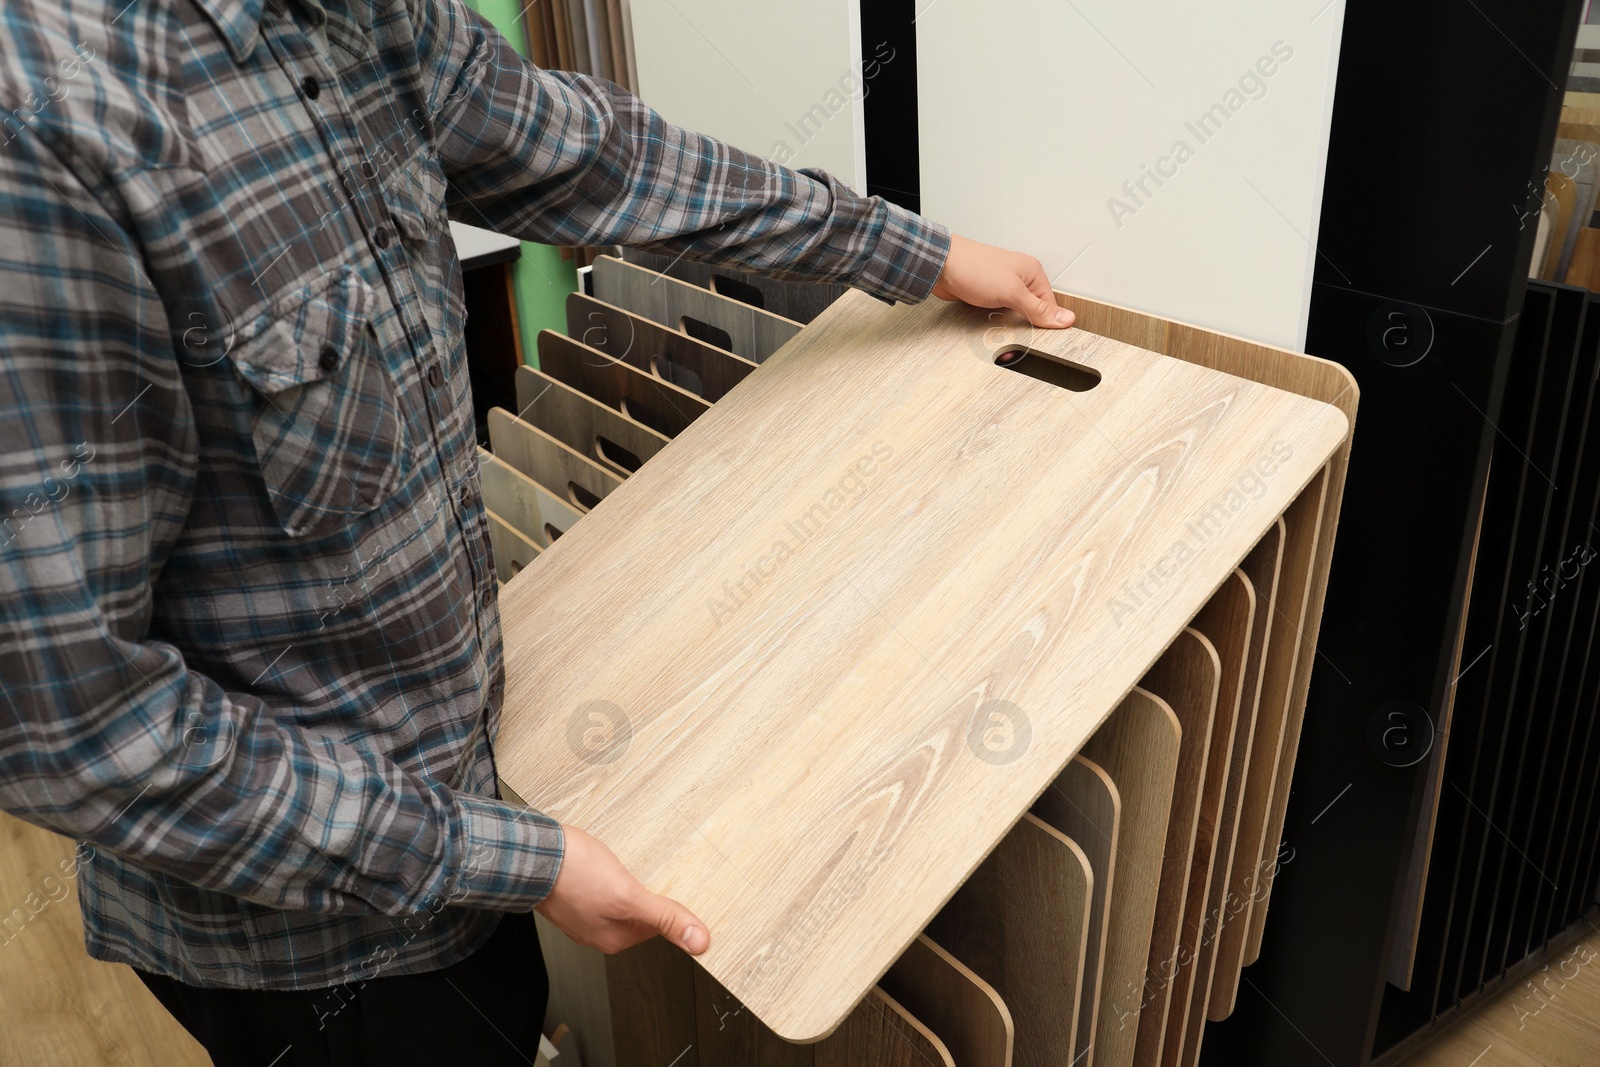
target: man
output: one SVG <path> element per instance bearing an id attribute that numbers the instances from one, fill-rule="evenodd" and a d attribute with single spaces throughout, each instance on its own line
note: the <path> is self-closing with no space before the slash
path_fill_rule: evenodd
<path id="1" fill-rule="evenodd" d="M 795 172 L 670 125 L 609 82 L 532 68 L 457 0 L 175 0 L 171 3 L 15 0 L 0 11 L 0 204 L 0 531 L 5 581 L 0 587 L 0 807 L 83 842 L 78 885 L 90 955 L 129 965 L 221 1064 L 523 1063 L 535 1050 L 546 991 L 531 908 L 580 941 L 612 952 L 656 933 L 697 954 L 711 936 L 682 905 L 647 892 L 588 834 L 497 800 L 493 747 L 503 680 L 496 588 L 475 468 L 458 265 L 446 229 L 447 215 L 529 239 L 576 245 L 624 243 L 796 278 L 841 279 L 887 300 L 954 299 L 1019 310 L 1039 327 L 1069 326 L 1036 260 L 964 240 L 818 172 Z"/>

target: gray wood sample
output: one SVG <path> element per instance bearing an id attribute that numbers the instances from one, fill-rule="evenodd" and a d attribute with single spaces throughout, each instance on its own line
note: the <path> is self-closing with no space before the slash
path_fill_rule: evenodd
<path id="1" fill-rule="evenodd" d="M 679 386 L 711 402 L 718 401 L 757 367 L 752 361 L 582 293 L 572 293 L 566 301 L 567 334 L 586 345 Z"/>
<path id="2" fill-rule="evenodd" d="M 503 409 L 491 408 L 487 416 L 491 452 L 557 496 L 583 511 L 587 510 L 621 484 L 622 479 L 595 461 L 584 456 L 547 433 Z"/>
<path id="3" fill-rule="evenodd" d="M 625 477 L 665 447 L 670 439 L 530 367 L 521 367 L 516 375 L 518 409 L 524 419 L 581 454 Z"/>
<path id="4" fill-rule="evenodd" d="M 574 388 L 629 417 L 669 437 L 678 435 L 699 416 L 709 410 L 709 403 L 689 392 L 561 334 L 546 329 L 537 336 L 540 370 L 551 378 Z"/>
<path id="5" fill-rule="evenodd" d="M 608 256 L 597 257 L 592 270 L 593 296 L 672 328 L 694 333 L 694 323 L 685 324 L 686 317 L 726 333 L 728 350 L 760 364 L 799 332 L 801 324 L 699 287 Z"/>

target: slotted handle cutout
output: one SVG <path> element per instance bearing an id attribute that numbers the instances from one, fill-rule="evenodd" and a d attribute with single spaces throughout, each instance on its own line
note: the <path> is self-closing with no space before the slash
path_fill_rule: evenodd
<path id="1" fill-rule="evenodd" d="M 1085 392 L 1099 384 L 1102 376 L 1097 370 L 1055 355 L 1020 345 L 1008 345 L 997 352 L 994 361 L 997 366 L 1018 372 L 1040 381 L 1075 392 Z"/>

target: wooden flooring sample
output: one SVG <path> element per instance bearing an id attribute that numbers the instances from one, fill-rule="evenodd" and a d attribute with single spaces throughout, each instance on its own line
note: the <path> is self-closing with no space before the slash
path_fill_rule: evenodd
<path id="1" fill-rule="evenodd" d="M 1223 929 L 1209 1018 L 1223 1018 L 1233 1010 L 1250 935 L 1251 915 L 1276 860 L 1279 842 L 1266 840 L 1296 662 L 1323 503 L 1325 478 L 1318 478 L 1285 513 L 1281 567 L 1256 720 L 1256 738 L 1252 750 L 1247 789 L 1240 808 L 1238 838 L 1229 886 L 1229 900 L 1243 902 L 1243 910 L 1229 919 Z"/>
<path id="2" fill-rule="evenodd" d="M 879 981 L 879 987 L 934 1033 L 958 1064 L 976 1067 L 1010 1067 L 1015 1039 L 1013 1015 L 997 990 L 925 934 L 919 935 Z M 861 1015 L 870 1002 L 865 1002 L 852 1014 Z"/>
<path id="3" fill-rule="evenodd" d="M 1281 518 L 1244 560 L 1241 569 L 1255 595 L 1249 645 L 1240 684 L 1240 694 L 1227 782 L 1215 832 L 1215 850 L 1201 934 L 1192 1005 L 1185 1037 L 1184 1063 L 1198 1063 L 1199 1048 L 1208 1016 L 1220 942 L 1225 925 L 1242 911 L 1245 901 L 1229 897 L 1240 811 L 1243 805 L 1256 731 L 1257 711 L 1272 627 L 1282 553 L 1284 524 Z"/>
<path id="4" fill-rule="evenodd" d="M 540 553 L 539 545 L 503 519 L 493 510 L 485 508 L 489 529 L 489 536 L 498 580 L 503 583 L 509 581 L 524 568 L 531 565 Z"/>
<path id="5" fill-rule="evenodd" d="M 1221 666 L 1218 698 L 1198 817 L 1180 938 L 1180 950 L 1162 1049 L 1162 1067 L 1183 1064 L 1190 1014 L 1204 1015 L 1203 991 L 1208 980 L 1209 955 L 1204 944 L 1211 880 L 1218 853 L 1218 829 L 1223 819 L 1222 805 L 1230 775 L 1235 736 L 1256 607 L 1256 595 L 1244 572 L 1236 570 L 1194 619 L 1193 627 L 1208 637 L 1217 652 Z"/>
<path id="6" fill-rule="evenodd" d="M 928 936 L 993 988 L 1008 1008 L 1016 1036 L 1014 1057 L 1019 1067 L 1072 1063 L 1095 881 L 1088 856 L 1075 842 L 1029 813 L 1020 820 L 929 924 Z M 883 981 L 899 978 L 918 957 L 903 956 Z M 930 1019 L 916 1002 L 905 1000 L 922 1018 Z M 902 994 L 900 986 L 885 984 L 890 993 Z"/>
<path id="7" fill-rule="evenodd" d="M 586 345 L 687 390 L 712 403 L 719 400 L 756 368 L 754 362 L 582 293 L 569 294 L 566 306 L 568 335 Z"/>
<path id="8" fill-rule="evenodd" d="M 1073 392 L 995 364 L 982 339 L 993 324 L 984 311 L 941 302 L 894 306 L 848 293 L 661 451 L 507 589 L 501 602 L 508 675 L 500 773 L 533 807 L 598 835 L 649 888 L 685 902 L 715 933 L 701 964 L 785 1039 L 813 1042 L 833 1029 L 1070 760 L 1344 441 L 1350 422 L 1337 407 L 1075 329 L 1029 337 L 1039 360 L 1067 359 L 1102 376 L 1089 391 Z M 628 718 L 630 743 L 605 763 L 586 758 L 565 742 L 569 717 L 602 700 Z M 1260 493 L 1240 492 L 1243 478 L 1259 479 Z"/>
<path id="9" fill-rule="evenodd" d="M 800 324 L 705 289 L 609 256 L 597 257 L 592 270 L 593 296 L 663 325 L 694 335 L 699 322 L 727 335 L 723 348 L 760 364 L 800 332 Z"/>
<path id="10" fill-rule="evenodd" d="M 481 447 L 478 452 L 480 481 L 486 509 L 495 513 L 499 519 L 543 549 L 549 548 L 557 538 L 576 525 L 582 514 L 565 502 L 557 499 L 547 490 Z"/>
<path id="11" fill-rule="evenodd" d="M 612 1008 L 611 1025 L 617 1065 L 672 1065 L 676 1067 L 700 1067 L 695 999 L 695 965 L 687 954 L 658 936 L 618 953 L 604 956 L 606 985 Z"/>
<path id="12" fill-rule="evenodd" d="M 1138 1033 L 1138 1011 L 1152 939 L 1158 893 L 1182 737 L 1179 718 L 1164 700 L 1136 687 L 1084 747 L 1083 755 L 1103 768 L 1117 786 L 1121 802 L 1119 842 L 1097 1005 L 1098 1020 L 1092 1058 L 1097 1067 L 1132 1067 Z"/>
<path id="13" fill-rule="evenodd" d="M 1116 785 L 1103 768 L 1081 754 L 1074 759 L 1034 803 L 1031 813 L 1078 845 L 1087 857 L 1094 876 L 1074 1046 L 1074 1058 L 1080 1057 L 1086 1067 L 1094 1063 L 1100 982 L 1103 974 L 1105 940 L 1109 933 L 1110 903 L 1115 892 L 1121 818 L 1121 797 Z"/>
<path id="14" fill-rule="evenodd" d="M 957 1067 L 957 1062 L 945 1045 L 928 1026 L 916 1018 L 881 989 L 873 989 L 836 1033 L 814 1046 L 814 1067 Z"/>
<path id="15" fill-rule="evenodd" d="M 1184 961 L 1181 933 L 1213 729 L 1221 670 L 1220 658 L 1210 640 L 1192 628 L 1184 629 L 1141 681 L 1139 687 L 1164 700 L 1178 718 L 1182 730 L 1176 779 L 1164 848 L 1154 923 L 1143 983 L 1138 988 L 1125 986 L 1112 990 L 1116 998 L 1111 1014 L 1119 1028 L 1137 1011 L 1136 1065 L 1159 1064 L 1176 979 Z"/>
<path id="16" fill-rule="evenodd" d="M 488 413 L 490 452 L 581 511 L 586 511 L 621 484 L 621 478 L 533 425 L 500 408 L 491 408 Z"/>
<path id="17" fill-rule="evenodd" d="M 696 395 L 554 331 L 544 329 L 538 336 L 539 369 L 552 379 L 568 385 L 633 419 L 669 437 L 674 437 L 708 409 L 710 404 Z"/>
<path id="18" fill-rule="evenodd" d="M 519 416 L 574 450 L 625 477 L 659 452 L 670 439 L 661 433 L 644 426 L 574 389 L 552 379 L 531 367 L 521 367 L 515 372 Z"/>

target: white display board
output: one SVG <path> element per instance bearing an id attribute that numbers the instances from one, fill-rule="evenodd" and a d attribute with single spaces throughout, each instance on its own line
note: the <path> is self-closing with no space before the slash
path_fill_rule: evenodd
<path id="1" fill-rule="evenodd" d="M 1285 347 L 1303 350 L 1344 0 L 1162 0 L 1134 5 L 1115 0 L 920 0 L 917 27 L 922 209 L 961 234 L 1037 254 L 1061 289 Z"/>
<path id="2" fill-rule="evenodd" d="M 858 0 L 808 0 L 802 3 L 752 3 L 735 0 L 629 0 L 640 96 L 672 123 L 694 129 L 789 166 L 825 168 L 856 190 L 865 190 L 861 103 L 877 66 L 893 60 L 893 49 L 861 46 Z"/>

